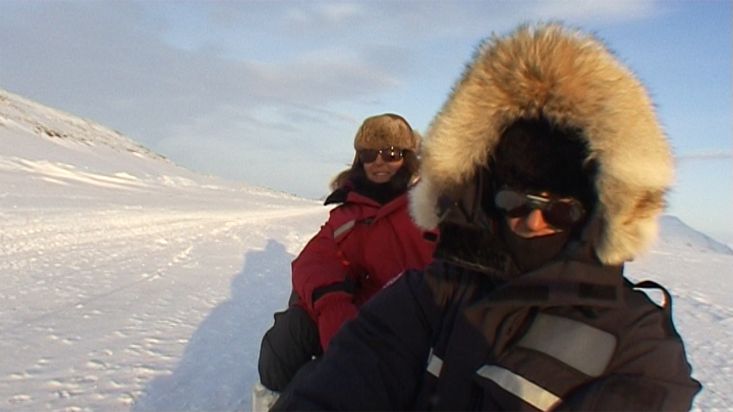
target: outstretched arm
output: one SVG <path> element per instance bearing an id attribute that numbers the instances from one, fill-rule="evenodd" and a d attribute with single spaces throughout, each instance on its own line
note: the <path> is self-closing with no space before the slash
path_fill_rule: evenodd
<path id="1" fill-rule="evenodd" d="M 397 410 L 409 408 L 416 395 L 419 382 L 424 373 L 432 335 L 431 318 L 437 313 L 428 290 L 424 283 L 420 272 L 409 272 L 388 287 L 363 306 L 357 318 L 345 325 L 333 340 L 328 351 L 307 377 L 294 383 L 276 404 L 274 410 Z"/>

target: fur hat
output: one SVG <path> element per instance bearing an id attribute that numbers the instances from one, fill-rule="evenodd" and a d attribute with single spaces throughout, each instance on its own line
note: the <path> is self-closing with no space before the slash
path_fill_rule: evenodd
<path id="1" fill-rule="evenodd" d="M 356 134 L 354 141 L 354 147 L 356 150 L 365 149 L 379 149 L 392 146 L 413 151 L 417 151 L 419 141 L 419 137 L 412 129 L 409 123 L 402 117 L 398 115 L 390 113 L 386 113 L 365 119 Z"/>
<path id="2" fill-rule="evenodd" d="M 409 123 L 401 116 L 391 113 L 386 113 L 366 118 L 358 129 L 354 139 L 354 147 L 356 151 L 363 149 L 380 149 L 392 146 L 409 150 L 413 153 L 408 155 L 405 167 L 409 168 L 410 182 L 414 179 L 417 172 L 417 161 L 415 156 L 420 145 L 421 136 L 418 132 L 413 130 Z M 331 181 L 330 186 L 331 190 L 335 190 L 343 186 L 353 174 L 356 167 L 361 168 L 357 152 L 355 154 L 351 167 L 337 174 Z"/>
<path id="3" fill-rule="evenodd" d="M 622 65 L 599 40 L 557 24 L 544 24 L 535 26 L 523 26 L 507 36 L 491 38 L 482 44 L 448 99 L 431 124 L 421 149 L 420 181 L 411 193 L 411 212 L 418 225 L 432 229 L 439 224 L 438 201 L 441 196 L 467 184 L 481 168 L 487 165 L 506 129 L 520 119 L 545 119 L 554 127 L 577 130 L 587 146 L 587 157 L 583 163 L 593 162 L 598 166 L 593 181 L 598 203 L 595 209 L 595 218 L 600 220 L 601 227 L 593 241 L 598 258 L 606 264 L 619 264 L 636 256 L 654 240 L 657 230 L 657 219 L 665 205 L 664 196 L 673 180 L 673 160 L 670 148 L 646 91 L 631 71 Z"/>

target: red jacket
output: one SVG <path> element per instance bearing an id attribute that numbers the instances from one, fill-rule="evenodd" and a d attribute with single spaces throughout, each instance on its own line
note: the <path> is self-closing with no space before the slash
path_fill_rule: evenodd
<path id="1" fill-rule="evenodd" d="M 386 284 L 397 277 L 408 268 L 424 268 L 431 260 L 436 242 L 425 238 L 423 231 L 414 225 L 408 211 L 407 194 L 403 194 L 383 205 L 352 190 L 347 196 L 344 203 L 333 209 L 328 220 L 292 263 L 292 275 L 293 287 L 300 298 L 300 303 L 318 325 L 322 348 L 326 348 L 331 338 L 346 321 L 355 317 L 359 306 L 368 300 Z"/>

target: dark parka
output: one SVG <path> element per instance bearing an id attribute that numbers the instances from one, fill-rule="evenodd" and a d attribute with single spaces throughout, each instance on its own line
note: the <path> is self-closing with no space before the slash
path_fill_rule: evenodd
<path id="1" fill-rule="evenodd" d="M 293 410 L 611 410 L 688 410 L 700 386 L 691 377 L 682 342 L 671 321 L 670 309 L 657 306 L 622 278 L 622 267 L 602 266 L 583 257 L 566 256 L 532 272 L 507 280 L 491 268 L 467 268 L 454 261 L 438 259 L 423 272 L 409 272 L 363 307 L 358 318 L 347 324 L 335 338 L 321 363 L 276 405 L 276 409 Z"/>
<path id="2" fill-rule="evenodd" d="M 411 212 L 417 223 L 425 228 L 440 227 L 441 235 L 434 262 L 424 271 L 407 273 L 363 307 L 359 315 L 335 337 L 327 354 L 306 378 L 297 380 L 274 407 L 279 410 L 688 410 L 701 385 L 693 379 L 682 341 L 673 326 L 669 301 L 661 308 L 623 277 L 623 263 L 639 254 L 653 241 L 673 172 L 671 152 L 644 87 L 596 38 L 554 24 L 522 27 L 508 36 L 492 38 L 481 47 L 429 129 L 422 148 L 421 181 L 411 193 Z M 529 273 L 517 269 L 493 227 L 499 222 L 497 216 L 484 216 L 475 208 L 482 186 L 481 177 L 504 130 L 519 119 L 545 119 L 555 125 L 578 129 L 588 145 L 589 158 L 598 165 L 594 185 L 597 201 L 583 230 L 571 239 L 561 254 Z"/>

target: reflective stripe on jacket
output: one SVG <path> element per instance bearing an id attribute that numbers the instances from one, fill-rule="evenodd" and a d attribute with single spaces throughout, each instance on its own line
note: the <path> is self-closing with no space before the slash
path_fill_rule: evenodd
<path id="1" fill-rule="evenodd" d="M 334 340 L 329 351 L 309 376 L 308 382 L 295 388 L 279 406 L 287 410 L 493 410 L 688 410 L 701 385 L 692 377 L 682 341 L 674 329 L 669 314 L 622 280 L 619 267 L 605 267 L 573 261 L 558 262 L 500 285 L 490 284 L 485 275 L 437 261 L 424 272 L 409 272 L 363 307 L 357 319 L 344 327 Z"/>

